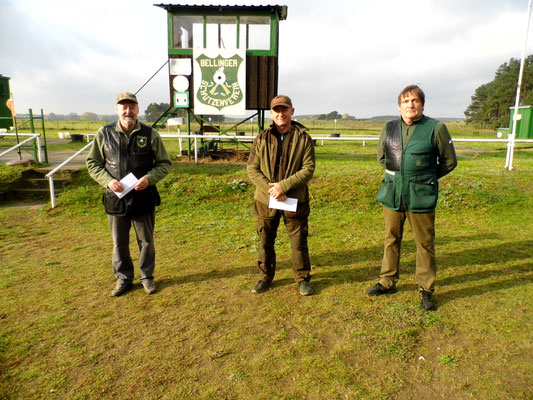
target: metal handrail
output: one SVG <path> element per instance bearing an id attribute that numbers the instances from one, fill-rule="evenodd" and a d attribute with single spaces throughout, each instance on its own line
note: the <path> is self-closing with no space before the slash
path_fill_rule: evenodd
<path id="1" fill-rule="evenodd" d="M 1 153 L 0 156 L 1 157 L 12 151 L 17 149 L 22 146 L 28 142 L 33 141 L 31 140 L 37 141 L 37 146 L 39 150 L 38 153 L 38 161 L 41 162 L 40 136 L 40 134 L 18 134 L 19 136 L 31 136 L 31 137 Z M 0 136 L 16 136 L 17 134 L 7 133 L 2 133 Z"/>
<path id="2" fill-rule="evenodd" d="M 52 208 L 56 208 L 55 197 L 55 191 L 54 184 L 53 175 L 88 148 L 93 145 L 94 141 L 93 140 L 73 155 L 67 159 L 47 174 L 44 176 L 49 179 L 50 189 L 50 193 Z"/>

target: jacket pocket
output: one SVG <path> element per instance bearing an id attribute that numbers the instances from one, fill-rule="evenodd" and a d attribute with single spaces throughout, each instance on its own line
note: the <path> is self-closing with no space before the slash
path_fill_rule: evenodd
<path id="1" fill-rule="evenodd" d="M 438 180 L 434 177 L 418 177 L 410 181 L 409 188 L 409 203 L 408 209 L 415 212 L 420 211 L 424 212 L 435 209 L 438 198 Z"/>
<path id="2" fill-rule="evenodd" d="M 103 195 L 102 200 L 104 206 L 105 212 L 109 215 L 117 216 L 122 217 L 126 216 L 128 212 L 128 206 L 125 198 L 120 198 L 112 191 L 107 188 Z"/>
<path id="3" fill-rule="evenodd" d="M 382 203 L 387 208 L 395 209 L 395 198 L 396 196 L 395 181 L 391 179 L 387 174 L 382 182 L 382 184 L 376 198 L 377 201 Z"/>

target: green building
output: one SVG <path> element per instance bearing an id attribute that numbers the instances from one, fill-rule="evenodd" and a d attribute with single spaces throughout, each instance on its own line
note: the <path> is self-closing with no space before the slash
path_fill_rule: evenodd
<path id="1" fill-rule="evenodd" d="M 533 139 L 533 106 L 519 106 L 518 109 L 519 119 L 517 120 L 516 131 L 516 138 L 525 139 Z M 512 132 L 513 120 L 515 111 L 514 107 L 511 107 L 509 128 L 509 132 Z"/>
<path id="2" fill-rule="evenodd" d="M 14 125 L 12 117 L 11 112 L 7 106 L 7 101 L 10 97 L 10 87 L 9 82 L 10 78 L 2 75 L 0 75 L 0 129 L 9 129 Z"/>

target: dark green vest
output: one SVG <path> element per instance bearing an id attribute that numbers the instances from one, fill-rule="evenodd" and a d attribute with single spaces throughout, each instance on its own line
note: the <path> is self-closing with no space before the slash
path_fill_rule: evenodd
<path id="1" fill-rule="evenodd" d="M 386 173 L 379 192 L 376 199 L 386 207 L 393 210 L 399 210 L 402 206 L 406 211 L 415 212 L 429 212 L 435 209 L 438 198 L 438 189 L 437 166 L 438 151 L 433 144 L 433 135 L 437 121 L 424 116 L 418 123 L 402 151 L 402 145 L 401 120 L 388 121 L 386 128 L 385 149 L 385 159 Z"/>

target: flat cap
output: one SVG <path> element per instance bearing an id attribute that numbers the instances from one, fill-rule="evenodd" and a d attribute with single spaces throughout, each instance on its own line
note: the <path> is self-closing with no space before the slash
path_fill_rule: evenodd
<path id="1" fill-rule="evenodd" d="M 292 102 L 290 98 L 288 96 L 284 95 L 279 95 L 275 97 L 274 97 L 271 102 L 271 109 L 275 108 L 277 106 L 281 106 L 291 108 L 293 108 Z"/>
<path id="2" fill-rule="evenodd" d="M 117 95 L 116 102 L 117 104 L 121 102 L 122 101 L 130 101 L 135 103 L 138 104 L 138 103 L 137 99 L 135 95 L 129 92 L 123 92 Z"/>

